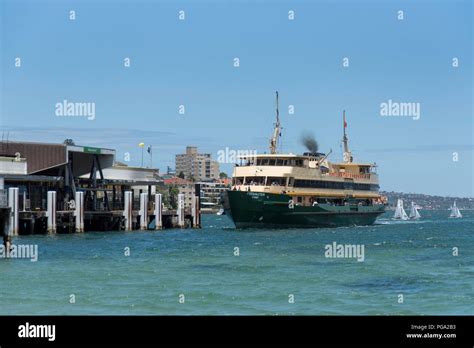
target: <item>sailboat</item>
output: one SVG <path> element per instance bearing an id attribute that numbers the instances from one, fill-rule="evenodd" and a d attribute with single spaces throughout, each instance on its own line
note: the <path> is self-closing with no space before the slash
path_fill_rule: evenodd
<path id="1" fill-rule="evenodd" d="M 398 199 L 397 201 L 397 205 L 393 219 L 406 220 L 408 220 L 408 216 L 405 211 L 403 207 L 403 201 L 402 199 Z"/>
<path id="2" fill-rule="evenodd" d="M 411 208 L 409 216 L 410 219 L 417 219 L 421 218 L 421 216 L 418 211 L 418 208 L 412 200 L 411 204 Z"/>
<path id="3" fill-rule="evenodd" d="M 459 209 L 456 205 L 456 201 L 454 201 L 454 203 L 452 207 L 451 206 L 451 211 L 450 218 L 462 218 L 462 214 L 461 214 Z"/>

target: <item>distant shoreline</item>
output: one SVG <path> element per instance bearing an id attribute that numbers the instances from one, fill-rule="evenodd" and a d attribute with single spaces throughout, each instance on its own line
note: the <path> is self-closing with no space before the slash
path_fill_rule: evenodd
<path id="1" fill-rule="evenodd" d="M 384 191 L 380 191 L 380 193 L 388 198 L 389 207 L 392 207 L 396 205 L 397 199 L 403 199 L 406 206 L 412 202 L 412 201 L 421 206 L 423 210 L 448 210 L 455 200 L 460 210 L 474 210 L 474 198 L 458 197 L 451 197 L 432 195 L 413 193 L 391 192 Z"/>

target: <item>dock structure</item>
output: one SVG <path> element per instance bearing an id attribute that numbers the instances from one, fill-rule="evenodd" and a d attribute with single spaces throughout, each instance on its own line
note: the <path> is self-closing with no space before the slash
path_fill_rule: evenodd
<path id="1" fill-rule="evenodd" d="M 78 146 L 70 142 L 59 144 L 0 142 L 0 228 L 5 239 L 19 234 L 78 233 L 93 231 L 112 231 L 157 230 L 172 228 L 200 227 L 200 209 L 184 209 L 184 197 L 178 197 L 175 210 L 164 206 L 162 194 L 155 189 L 160 183 L 158 169 L 132 167 L 115 164 L 115 150 Z M 193 204 L 199 204 L 200 187 L 196 186 L 197 201 Z"/>

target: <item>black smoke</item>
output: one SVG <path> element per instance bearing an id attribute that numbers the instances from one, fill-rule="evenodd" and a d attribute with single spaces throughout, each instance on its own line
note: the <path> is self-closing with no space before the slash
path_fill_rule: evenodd
<path id="1" fill-rule="evenodd" d="M 314 135 L 313 135 L 309 133 L 303 133 L 300 138 L 301 142 L 307 149 L 311 154 L 316 154 L 318 151 L 319 147 Z"/>

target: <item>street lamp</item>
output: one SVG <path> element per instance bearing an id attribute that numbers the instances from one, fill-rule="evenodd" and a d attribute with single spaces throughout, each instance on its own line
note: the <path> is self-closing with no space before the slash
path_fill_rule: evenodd
<path id="1" fill-rule="evenodd" d="M 138 144 L 140 145 L 139 146 L 142 150 L 141 163 L 141 167 L 143 167 L 144 155 L 144 148 L 145 144 L 142 142 Z"/>

